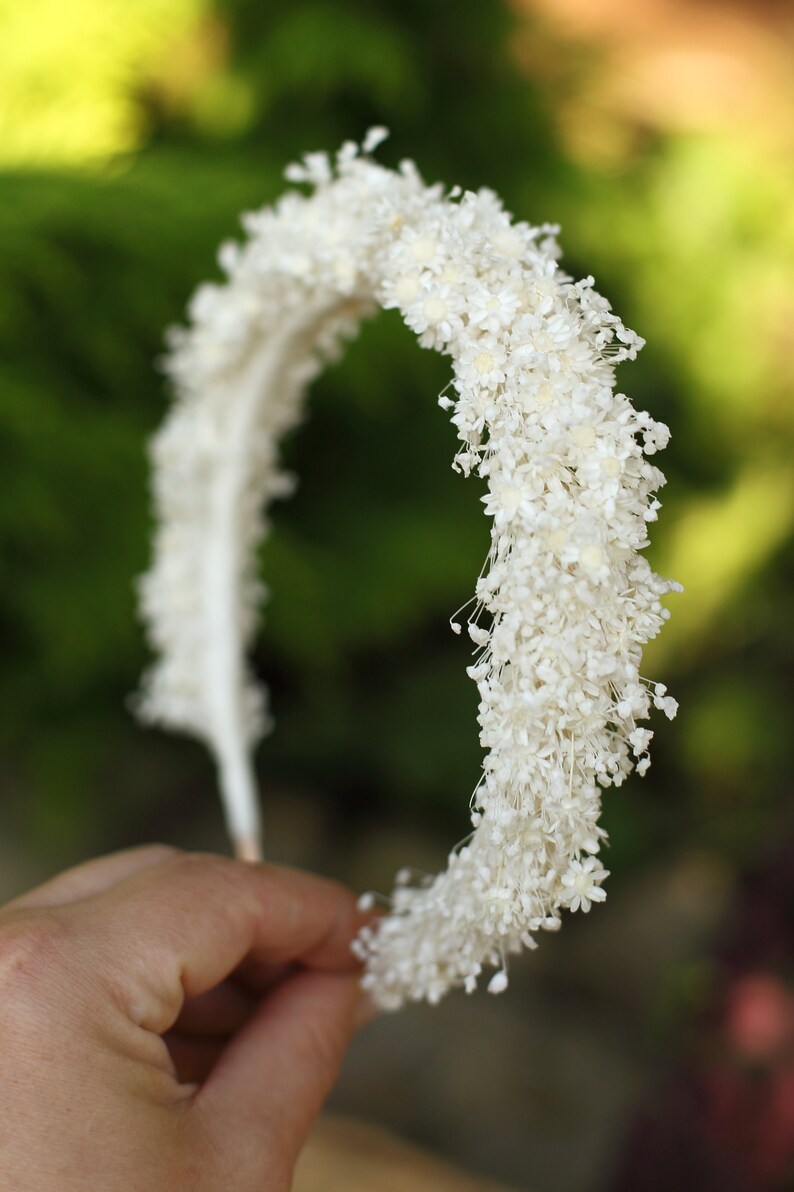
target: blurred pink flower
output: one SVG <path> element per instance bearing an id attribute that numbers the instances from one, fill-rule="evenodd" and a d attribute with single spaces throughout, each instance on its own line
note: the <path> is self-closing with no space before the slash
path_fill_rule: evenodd
<path id="1" fill-rule="evenodd" d="M 790 1046 L 794 1049 L 794 994 L 773 974 L 766 972 L 755 972 L 740 978 L 728 991 L 726 1009 L 726 1030 L 730 1041 L 743 1057 L 750 1060 L 768 1059 Z"/>

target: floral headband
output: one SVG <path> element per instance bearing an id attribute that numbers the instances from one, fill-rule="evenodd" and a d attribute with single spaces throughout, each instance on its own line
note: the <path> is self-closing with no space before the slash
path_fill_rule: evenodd
<path id="1" fill-rule="evenodd" d="M 644 774 L 652 732 L 640 726 L 654 705 L 673 718 L 676 701 L 639 675 L 642 645 L 657 634 L 668 614 L 660 599 L 680 586 L 655 574 L 642 554 L 664 475 L 646 459 L 665 446 L 670 432 L 615 391 L 614 364 L 634 357 L 644 341 L 625 328 L 587 278 L 576 283 L 558 268 L 557 227 L 513 222 L 495 193 L 427 186 L 410 160 L 393 172 L 370 159 L 386 131 L 373 128 L 360 146 L 346 142 L 334 159 L 316 152 L 286 170 L 288 181 L 311 186 L 311 194 L 290 190 L 272 207 L 242 217 L 248 241 L 222 245 L 219 259 L 228 281 L 199 287 L 191 302 L 189 327 L 172 331 L 167 367 L 177 397 L 152 446 L 157 527 L 153 565 L 141 582 L 141 609 L 157 659 L 144 681 L 138 709 L 145 719 L 200 736 L 215 754 L 229 829 L 239 857 L 261 856 L 259 814 L 250 752 L 269 724 L 265 691 L 253 680 L 245 662 L 263 594 L 256 567 L 257 548 L 268 532 L 266 504 L 293 484 L 278 465 L 279 440 L 300 419 L 307 384 L 371 313 L 396 307 L 421 344 L 452 358 L 453 378 L 439 401 L 458 434 L 454 469 L 486 479 L 485 513 L 491 520 L 491 546 L 464 624 L 475 650 L 468 673 L 478 687 L 483 773 L 471 800 L 473 834 L 450 854 L 447 871 L 414 887 L 407 872 L 399 873 L 388 914 L 356 943 L 366 966 L 364 984 L 384 1008 L 398 1008 L 406 999 L 436 1002 L 453 986 L 473 991 L 484 966 L 497 967 L 487 987 L 497 993 L 507 986 L 507 955 L 534 945 L 537 931 L 558 929 L 563 908 L 586 911 L 603 897 L 601 788 L 622 783 L 634 764 Z"/>

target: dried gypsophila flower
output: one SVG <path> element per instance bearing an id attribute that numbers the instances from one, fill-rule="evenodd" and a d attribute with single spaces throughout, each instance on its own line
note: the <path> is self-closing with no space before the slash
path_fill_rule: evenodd
<path id="1" fill-rule="evenodd" d="M 422 344 L 452 358 L 454 396 L 440 396 L 461 441 L 452 466 L 486 479 L 485 513 L 492 519 L 491 546 L 465 625 L 476 651 L 468 673 L 478 686 L 483 773 L 472 799 L 473 835 L 451 854 L 447 871 L 414 887 L 401 872 L 390 902 L 391 913 L 357 942 L 367 967 L 363 983 L 382 1006 L 395 1009 L 407 999 L 437 1000 L 453 986 L 474 990 L 484 965 L 498 966 L 487 988 L 496 993 L 507 987 L 506 956 L 535 943 L 534 933 L 559 928 L 562 909 L 585 910 L 602 898 L 600 788 L 622 783 L 634 764 L 644 773 L 651 732 L 637 727 L 655 705 L 672 718 L 677 707 L 664 688 L 639 676 L 641 646 L 658 632 L 667 614 L 660 599 L 679 586 L 655 575 L 642 555 L 664 477 L 646 458 L 666 444 L 669 432 L 615 391 L 614 365 L 635 355 L 642 343 L 612 312 L 589 278 L 576 283 L 559 269 L 555 227 L 514 222 L 491 190 L 463 193 L 425 185 L 411 161 L 391 172 L 368 157 L 386 133 L 375 128 L 360 147 L 347 142 L 335 157 L 314 153 L 287 169 L 287 179 L 313 187 L 312 193 L 288 192 L 276 205 L 243 217 L 248 241 L 220 248 L 226 284 L 201 286 L 190 303 L 191 326 L 172 332 L 168 366 L 177 401 L 153 444 L 155 498 L 159 517 L 153 566 L 141 583 L 141 607 L 159 658 L 145 679 L 139 710 L 146 719 L 198 734 L 216 754 L 229 826 L 239 856 L 258 856 L 260 830 L 250 752 L 269 724 L 265 696 L 246 669 L 243 653 L 253 638 L 262 591 L 256 573 L 256 548 L 266 535 L 265 504 L 292 486 L 278 465 L 278 440 L 300 417 L 305 386 L 369 313 L 395 307 Z"/>

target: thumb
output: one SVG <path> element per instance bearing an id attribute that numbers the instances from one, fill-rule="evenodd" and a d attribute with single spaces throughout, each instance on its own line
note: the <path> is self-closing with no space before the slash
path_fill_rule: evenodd
<path id="1" fill-rule="evenodd" d="M 276 1169 L 290 1172 L 314 1120 L 335 1083 L 348 1046 L 359 1025 L 372 1015 L 357 974 L 302 971 L 284 981 L 263 1003 L 259 1011 L 231 1040 L 194 1103 L 204 1119 L 203 1128 L 211 1133 L 230 1170 L 246 1169 L 253 1181 Z"/>

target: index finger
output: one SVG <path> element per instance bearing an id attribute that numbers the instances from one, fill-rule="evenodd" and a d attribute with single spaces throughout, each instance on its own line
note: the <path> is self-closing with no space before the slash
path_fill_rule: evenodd
<path id="1" fill-rule="evenodd" d="M 269 865 L 250 865 L 217 856 L 198 854 L 183 854 L 127 878 L 103 894 L 72 908 L 82 916 L 91 955 L 105 957 L 109 973 L 133 1021 L 160 1034 L 174 1023 L 186 997 L 193 997 L 214 987 L 246 960 L 256 965 L 300 963 L 304 967 L 329 971 L 350 971 L 360 966 L 349 947 L 366 918 L 357 908 L 354 894 L 336 883 L 300 871 Z"/>

